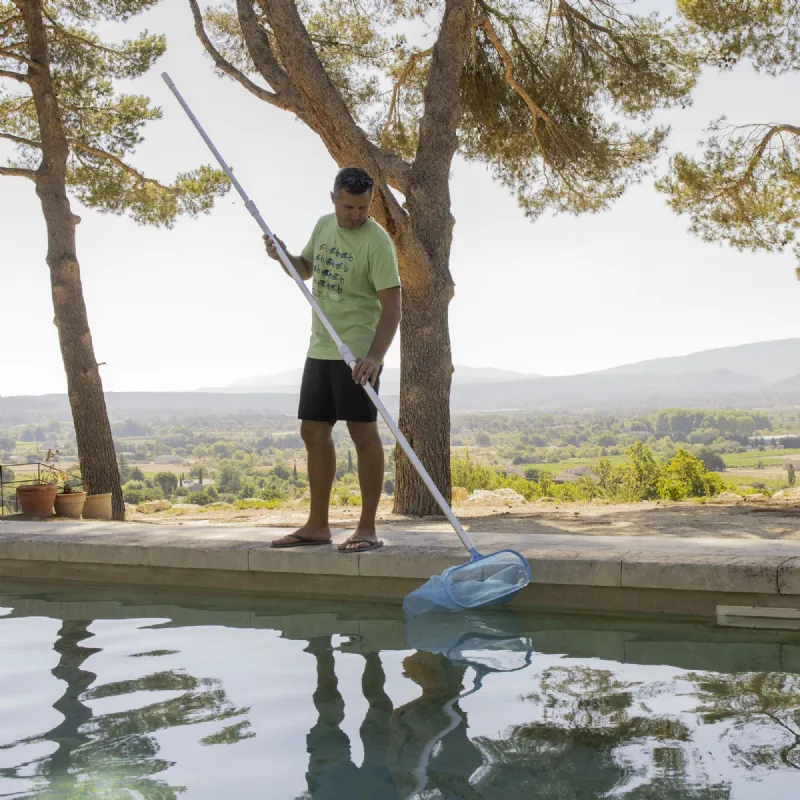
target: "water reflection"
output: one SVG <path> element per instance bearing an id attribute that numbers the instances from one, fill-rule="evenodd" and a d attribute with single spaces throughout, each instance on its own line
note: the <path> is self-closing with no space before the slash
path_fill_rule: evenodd
<path id="1" fill-rule="evenodd" d="M 151 800 L 175 800 L 186 787 L 171 786 L 155 777 L 172 764 L 159 757 L 159 745 L 155 734 L 162 730 L 209 721 L 227 721 L 243 717 L 249 709 L 233 707 L 217 679 L 209 678 L 199 679 L 179 671 L 155 672 L 134 680 L 118 681 L 95 685 L 97 674 L 83 668 L 85 660 L 100 650 L 81 644 L 93 636 L 88 630 L 94 620 L 63 621 L 52 648 L 59 654 L 58 664 L 50 673 L 64 685 L 63 693 L 52 706 L 64 717 L 60 724 L 43 734 L 15 742 L 12 746 L 51 743 L 56 747 L 48 757 L 0 771 L 2 777 L 20 777 L 26 775 L 45 780 L 41 790 L 24 796 L 51 800 L 142 797 Z M 136 709 L 97 715 L 93 714 L 87 703 L 95 700 L 132 695 L 137 692 L 171 692 L 172 698 Z M 216 736 L 200 740 L 205 744 L 231 744 L 254 734 L 248 732 L 249 722 L 244 718 L 223 728 Z M 8 735 L 0 729 L 0 736 Z"/>
<path id="2" fill-rule="evenodd" d="M 731 757 L 748 769 L 773 769 L 785 767 L 800 771 L 800 676 L 781 673 L 757 673 L 729 676 L 693 674 L 689 677 L 697 686 L 698 711 L 705 723 L 727 722 L 726 736 Z"/>
<path id="3" fill-rule="evenodd" d="M 17 739 L 0 696 L 0 798 L 137 798 L 220 797 L 218 791 L 181 779 L 200 766 L 193 746 L 217 746 L 233 784 L 244 760 L 254 763 L 258 779 L 240 786 L 231 796 L 326 800 L 476 800 L 629 798 L 633 800 L 719 800 L 745 796 L 754 779 L 777 796 L 790 796 L 800 762 L 800 634 L 726 630 L 700 625 L 514 615 L 502 612 L 434 618 L 407 627 L 395 611 L 258 599 L 218 599 L 120 594 L 0 587 L 0 605 L 11 611 L 0 618 L 0 641 L 14 649 L 14 635 L 5 620 L 57 619 L 52 649 L 58 661 L 50 670 L 60 693 L 52 704 L 62 720 L 40 734 Z M 246 662 L 247 685 L 228 683 L 184 656 L 178 638 L 201 637 L 213 648 L 223 629 L 244 628 L 254 637 L 273 636 L 266 660 L 247 650 L 222 655 Z M 278 698 L 293 689 L 301 693 L 295 712 L 304 729 L 304 741 L 286 747 L 293 788 L 269 784 L 278 764 L 264 749 L 246 749 L 271 736 L 254 709 L 267 689 L 268 726 L 280 735 L 286 713 Z M 342 659 L 356 665 L 362 704 L 356 740 L 347 720 L 348 677 L 342 685 Z M 122 658 L 108 620 L 119 620 L 118 636 L 128 648 Z M 143 649 L 145 631 L 158 633 L 159 648 Z M 27 669 L 49 671 L 33 662 Z"/>

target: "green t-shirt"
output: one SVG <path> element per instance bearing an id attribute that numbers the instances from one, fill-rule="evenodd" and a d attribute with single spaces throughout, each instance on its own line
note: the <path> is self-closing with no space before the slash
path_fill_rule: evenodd
<path id="1" fill-rule="evenodd" d="M 363 225 L 353 230 L 339 227 L 335 213 L 320 218 L 302 254 L 303 258 L 313 265 L 313 282 L 312 293 L 336 332 L 357 358 L 365 358 L 373 342 L 381 308 L 377 291 L 400 286 L 400 281 L 395 248 L 387 232 L 370 217 Z M 308 357 L 327 360 L 341 359 L 341 355 L 314 311 Z"/>

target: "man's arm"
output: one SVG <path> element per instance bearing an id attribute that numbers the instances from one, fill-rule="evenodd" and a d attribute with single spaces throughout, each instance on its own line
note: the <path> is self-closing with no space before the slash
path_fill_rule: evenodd
<path id="1" fill-rule="evenodd" d="M 381 312 L 373 342 L 366 358 L 359 360 L 353 371 L 354 380 L 363 385 L 368 381 L 374 386 L 377 379 L 380 367 L 397 331 L 401 318 L 402 298 L 400 286 L 377 291 L 377 295 L 381 306 Z"/>
<path id="2" fill-rule="evenodd" d="M 309 280 L 313 275 L 313 265 L 301 256 L 294 256 L 289 254 L 282 240 L 277 237 L 274 238 L 281 246 L 298 273 L 301 279 L 305 281 Z M 288 276 L 289 272 L 278 255 L 274 240 L 269 239 L 267 235 L 263 236 L 269 257 L 279 262 Z"/>

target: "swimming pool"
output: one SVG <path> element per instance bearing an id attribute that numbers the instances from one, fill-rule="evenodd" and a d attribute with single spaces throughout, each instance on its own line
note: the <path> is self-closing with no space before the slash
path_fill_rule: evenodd
<path id="1" fill-rule="evenodd" d="M 710 623 L 504 613 L 446 617 L 409 630 L 395 608 L 255 597 L 191 596 L 179 593 L 0 583 L 0 798 L 86 798 L 239 798 L 355 800 L 459 798 L 577 800 L 611 797 L 653 800 L 796 797 L 800 783 L 800 632 L 721 629 Z"/>

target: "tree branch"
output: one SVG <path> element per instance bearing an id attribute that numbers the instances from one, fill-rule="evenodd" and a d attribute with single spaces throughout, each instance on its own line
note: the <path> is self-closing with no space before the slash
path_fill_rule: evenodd
<path id="1" fill-rule="evenodd" d="M 0 166 L 0 176 L 24 177 L 36 183 L 36 173 L 34 170 L 22 168 Z"/>
<path id="2" fill-rule="evenodd" d="M 291 87 L 303 104 L 301 119 L 320 136 L 328 151 L 339 164 L 358 162 L 373 172 L 381 212 L 385 214 L 386 226 L 390 233 L 396 232 L 407 223 L 406 215 L 388 188 L 381 188 L 379 184 L 385 182 L 405 194 L 410 167 L 404 160 L 375 146 L 357 125 L 337 88 L 333 85 L 318 56 L 293 0 L 261 0 L 261 4 L 279 45 L 281 61 L 287 68 L 280 73 L 293 76 Z M 256 25 L 266 40 L 264 32 L 254 14 L 250 0 L 237 0 L 242 27 Z M 252 59 L 258 64 L 258 54 L 251 49 L 256 43 L 244 31 Z M 274 59 L 271 49 L 267 52 Z"/>
<path id="3" fill-rule="evenodd" d="M 7 46 L 3 48 L 0 48 L 0 57 L 10 58 L 35 69 L 37 65 L 30 59 L 25 56 L 19 54 L 12 50 L 9 50 Z M 21 42 L 13 42 L 12 46 L 24 43 Z"/>
<path id="4" fill-rule="evenodd" d="M 750 182 L 771 140 L 777 135 L 781 133 L 790 133 L 794 135 L 800 136 L 800 127 L 790 124 L 771 125 L 759 143 L 749 162 L 746 170 L 738 180 L 730 186 L 721 191 L 717 197 L 730 193 L 735 193 L 742 189 L 746 184 Z"/>
<path id="5" fill-rule="evenodd" d="M 108 54 L 124 58 L 127 60 L 132 61 L 134 57 L 123 50 L 109 47 L 85 38 L 69 30 L 59 23 L 53 16 L 43 9 L 43 14 L 53 28 L 61 33 L 66 37 L 80 44 Z"/>
<path id="6" fill-rule="evenodd" d="M 559 0 L 559 8 L 562 8 L 568 18 L 572 17 L 578 20 L 597 33 L 606 36 L 614 42 L 620 51 L 624 61 L 633 67 L 634 63 L 630 58 L 625 47 L 624 43 L 619 35 L 609 27 L 602 26 L 596 23 L 577 9 L 572 6 L 564 0 Z M 604 51 L 610 57 L 610 53 Z"/>
<path id="7" fill-rule="evenodd" d="M 381 133 L 382 138 L 386 136 L 392 123 L 398 118 L 397 104 L 400 90 L 403 84 L 407 79 L 414 67 L 417 60 L 433 54 L 433 47 L 423 51 L 419 51 L 412 53 L 401 74 L 393 87 L 392 96 L 387 116 L 386 122 Z"/>
<path id="8" fill-rule="evenodd" d="M 456 133 L 460 112 L 460 81 L 470 48 L 472 3 L 467 0 L 446 0 L 444 13 L 433 52 L 427 83 L 424 92 L 425 109 L 420 123 L 417 153 L 413 169 L 436 174 L 439 181 L 444 180 L 449 183 L 449 174 L 452 158 L 458 145 Z"/>
<path id="9" fill-rule="evenodd" d="M 174 193 L 178 193 L 176 189 L 164 185 L 154 179 L 147 177 L 118 157 L 104 150 L 90 146 L 74 138 L 68 138 L 69 144 L 74 149 L 109 161 L 117 166 L 126 173 L 136 178 L 138 184 L 152 184 L 163 190 Z"/>
<path id="10" fill-rule="evenodd" d="M 531 126 L 533 135 L 538 141 L 537 132 L 538 119 L 541 118 L 548 126 L 553 124 L 548 116 L 533 100 L 527 92 L 514 77 L 512 59 L 495 30 L 490 20 L 485 17 L 476 20 L 475 26 L 484 30 L 488 39 L 504 63 L 506 80 L 509 85 L 527 105 L 532 115 L 532 121 Z"/>
<path id="11" fill-rule="evenodd" d="M 307 111 L 304 100 L 289 76 L 276 58 L 266 32 L 255 14 L 252 0 L 237 0 L 236 4 L 238 17 L 248 51 L 256 67 L 262 76 L 284 100 L 290 104 L 297 116 L 307 122 Z"/>
<path id="12" fill-rule="evenodd" d="M 555 165 L 548 154 L 548 149 L 539 135 L 538 119 L 542 119 L 546 130 L 554 139 L 558 137 L 563 145 L 568 148 L 573 144 L 564 136 L 545 111 L 544 112 L 516 79 L 513 72 L 513 61 L 489 19 L 483 17 L 478 19 L 472 24 L 483 29 L 490 42 L 504 63 L 506 81 L 527 106 L 531 113 L 531 133 L 538 146 L 545 170 L 549 167 L 564 183 L 567 187 L 577 195 L 584 196 L 584 192 L 579 187 L 568 172 Z M 575 158 L 573 168 L 576 173 L 580 175 L 580 167 Z M 512 36 L 516 33 L 512 25 Z"/>
<path id="13" fill-rule="evenodd" d="M 427 274 L 413 276 L 417 279 L 411 291 L 425 293 L 434 281 L 437 291 L 447 298 L 452 297 L 453 284 L 448 265 L 454 220 L 450 210 L 450 171 L 454 155 L 458 147 L 458 125 L 461 115 L 461 80 L 470 51 L 472 22 L 473 0 L 445 0 L 443 17 L 439 28 L 423 93 L 424 109 L 420 122 L 417 148 L 409 179 L 406 205 L 411 218 L 415 237 L 425 254 L 419 263 L 427 265 Z"/>
<path id="14" fill-rule="evenodd" d="M 42 144 L 39 142 L 5 132 L 0 131 L 0 138 L 6 139 L 21 145 L 32 147 L 38 149 L 42 149 Z"/>
<path id="15" fill-rule="evenodd" d="M 214 47 L 205 29 L 201 12 L 196 0 L 188 0 L 193 15 L 195 31 L 204 48 L 220 71 L 235 80 L 253 95 L 270 104 L 288 110 L 286 105 L 278 95 L 263 88 L 254 83 L 243 73 L 223 57 L 221 53 Z"/>
<path id="16" fill-rule="evenodd" d="M 9 34 L 12 30 L 14 22 L 22 22 L 24 18 L 20 15 L 12 15 L 0 21 L 0 35 L 5 35 Z"/>
<path id="17" fill-rule="evenodd" d="M 0 78 L 6 78 L 18 81 L 19 82 L 29 84 L 30 80 L 25 74 L 12 71 L 8 70 L 0 69 Z"/>

